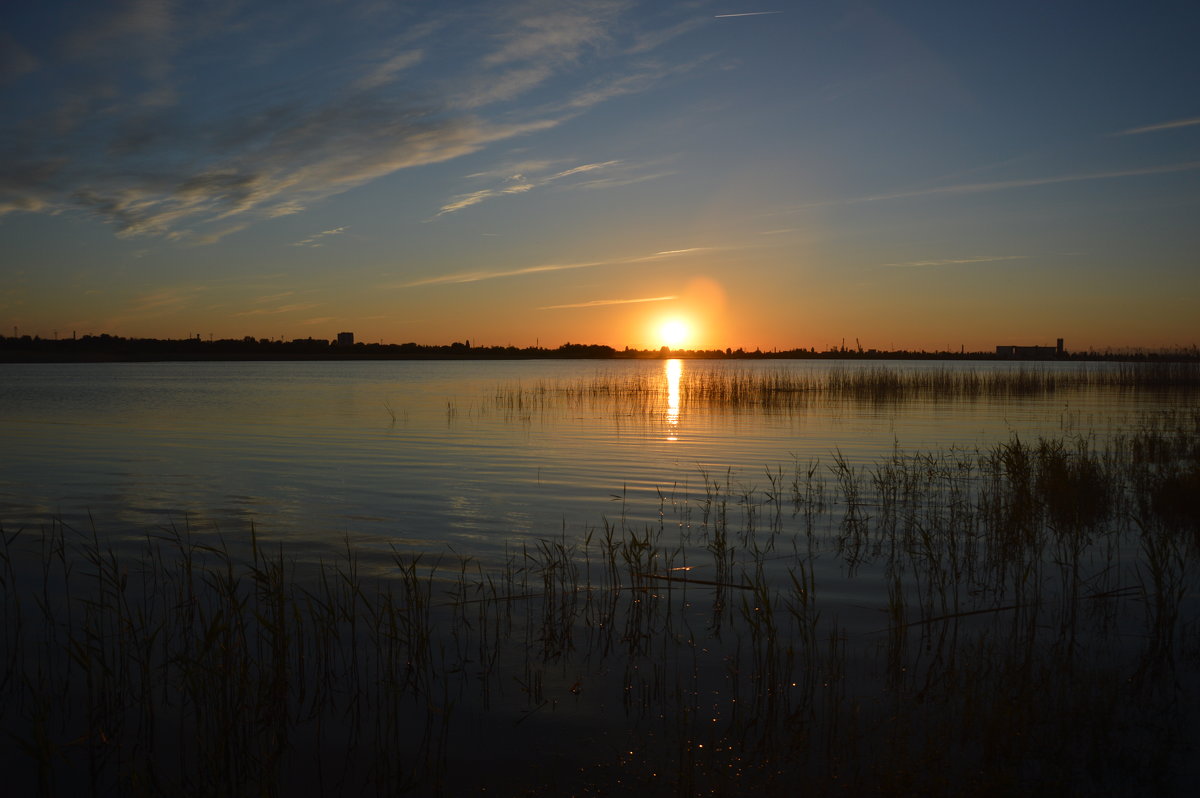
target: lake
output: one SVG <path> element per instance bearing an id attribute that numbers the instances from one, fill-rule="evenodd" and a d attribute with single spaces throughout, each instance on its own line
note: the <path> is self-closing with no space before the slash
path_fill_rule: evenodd
<path id="1" fill-rule="evenodd" d="M 0 724 L 24 745 L 6 754 L 18 784 L 129 791 L 133 779 L 169 792 L 191 778 L 214 794 L 502 793 L 793 794 L 798 779 L 820 792 L 960 794 L 1151 792 L 1184 795 L 1198 774 L 1200 426 L 1194 369 L 1095 363 L 642 360 L 624 361 L 150 363 L 0 366 L 0 518 L 5 604 Z"/>
<path id="2" fill-rule="evenodd" d="M 815 400 L 805 407 L 716 409 L 700 404 L 671 408 L 671 384 L 709 373 L 822 373 L 872 370 L 945 370 L 944 363 L 814 363 L 790 361 L 674 361 L 175 363 L 2 366 L 0 433 L 7 453 L 0 467 L 0 520 L 10 530 L 57 517 L 115 535 L 165 524 L 217 525 L 235 536 L 252 520 L 266 533 L 308 543 L 363 536 L 436 550 L 450 544 L 486 557 L 508 540 L 600 523 L 618 494 L 638 513 L 661 491 L 697 485 L 701 471 L 732 474 L 746 484 L 762 484 L 764 470 L 839 451 L 854 463 L 866 463 L 888 455 L 896 446 L 908 450 L 985 447 L 1000 441 L 1082 431 L 1092 435 L 1136 422 L 1137 415 L 1178 405 L 1178 398 L 1113 391 L 1059 391 L 1042 396 L 881 402 Z M 497 389 L 640 379 L 660 391 L 635 407 L 603 398 L 522 409 L 498 406 Z M 1104 372 L 1113 364 L 983 364 L 966 365 L 972 371 L 1040 370 Z"/>

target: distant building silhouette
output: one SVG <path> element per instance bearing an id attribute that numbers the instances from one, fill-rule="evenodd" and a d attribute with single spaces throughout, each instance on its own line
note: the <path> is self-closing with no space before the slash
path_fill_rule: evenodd
<path id="1" fill-rule="evenodd" d="M 996 345 L 996 353 L 997 357 L 1016 359 L 1049 359 L 1061 357 L 1065 354 L 1063 338 L 1058 338 L 1054 347 L 1046 346 Z"/>
<path id="2" fill-rule="evenodd" d="M 337 339 L 336 344 L 339 346 L 352 346 L 354 343 L 354 332 L 339 332 L 337 335 Z"/>

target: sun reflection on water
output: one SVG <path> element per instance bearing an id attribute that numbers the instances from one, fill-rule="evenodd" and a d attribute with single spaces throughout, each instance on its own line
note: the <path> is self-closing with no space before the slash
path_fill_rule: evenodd
<path id="1" fill-rule="evenodd" d="M 675 432 L 678 425 L 680 412 L 680 384 L 682 372 L 682 359 L 670 359 L 665 362 L 665 373 L 667 384 L 667 397 L 666 418 L 667 424 L 671 427 L 671 431 Z M 667 440 L 676 440 L 676 435 L 669 435 Z"/>

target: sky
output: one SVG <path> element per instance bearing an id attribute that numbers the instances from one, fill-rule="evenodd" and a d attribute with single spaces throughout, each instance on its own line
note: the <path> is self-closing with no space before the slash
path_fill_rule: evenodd
<path id="1" fill-rule="evenodd" d="M 360 342 L 556 346 L 569 342 L 640 348 L 863 348 L 988 351 L 998 344 L 1051 344 L 1061 336 L 1072 350 L 1194 346 L 1200 333 L 1200 3 L 1188 2 L 797 2 L 578 0 L 455 2 L 360 0 L 130 0 L 102 2 L 5 2 L 0 21 L 0 332 L 52 336 L 327 338 L 351 330 Z"/>

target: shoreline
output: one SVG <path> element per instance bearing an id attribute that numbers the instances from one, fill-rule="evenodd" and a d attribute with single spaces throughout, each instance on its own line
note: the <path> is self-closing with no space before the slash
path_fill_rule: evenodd
<path id="1" fill-rule="evenodd" d="M 1009 357 L 986 352 L 874 351 L 869 352 L 792 350 L 777 351 L 711 350 L 619 350 L 597 345 L 568 345 L 554 349 L 503 347 L 477 347 L 404 344 L 397 345 L 361 344 L 345 347 L 316 342 L 274 342 L 262 344 L 186 341 L 128 341 L 96 343 L 77 341 L 40 341 L 25 346 L 0 342 L 0 363 L 125 363 L 142 362 L 397 361 L 638 360 L 800 360 L 833 361 L 918 361 L 1031 363 L 1099 362 L 1200 363 L 1200 352 L 1193 350 L 1158 352 L 1076 352 L 1050 357 Z"/>

